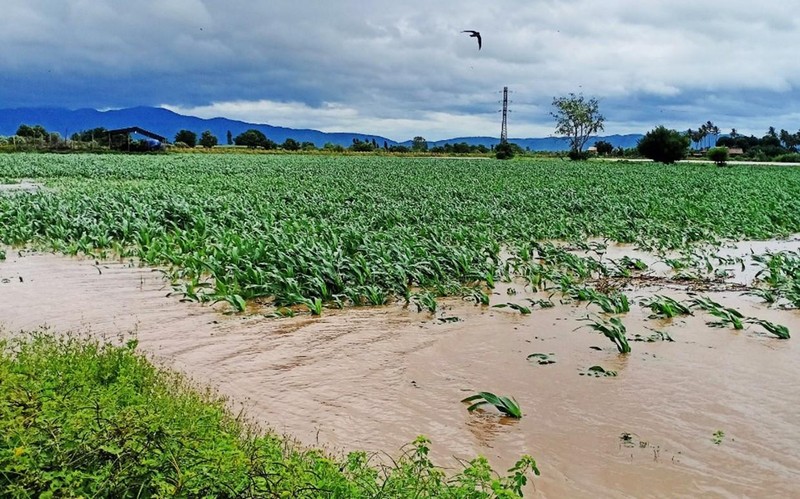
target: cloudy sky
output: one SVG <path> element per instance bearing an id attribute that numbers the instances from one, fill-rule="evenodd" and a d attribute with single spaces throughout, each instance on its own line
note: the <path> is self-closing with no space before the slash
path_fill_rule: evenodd
<path id="1" fill-rule="evenodd" d="M 294 128 L 362 132 L 404 141 L 418 134 L 430 140 L 469 135 L 499 136 L 501 89 L 507 85 L 511 91 L 510 137 L 539 137 L 553 134 L 552 98 L 574 92 L 597 98 L 607 120 L 605 133 L 643 133 L 659 124 L 682 130 L 710 120 L 726 132 L 732 129 L 761 136 L 769 126 L 794 132 L 800 127 L 800 0 L 603 0 L 408 0 L 404 1 L 216 0 L 3 0 L 0 10 L 0 108 L 39 106 L 110 109 L 150 104 L 201 117 L 220 116 Z M 472 28 L 482 33 L 483 49 L 478 51 L 476 40 L 459 31 Z"/>

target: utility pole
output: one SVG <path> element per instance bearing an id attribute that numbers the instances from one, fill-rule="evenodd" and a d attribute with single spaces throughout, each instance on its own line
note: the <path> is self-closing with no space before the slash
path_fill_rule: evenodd
<path id="1" fill-rule="evenodd" d="M 507 142 L 507 125 L 508 103 L 508 87 L 504 85 L 503 92 L 503 97 L 502 120 L 501 130 L 500 143 L 502 144 Z"/>

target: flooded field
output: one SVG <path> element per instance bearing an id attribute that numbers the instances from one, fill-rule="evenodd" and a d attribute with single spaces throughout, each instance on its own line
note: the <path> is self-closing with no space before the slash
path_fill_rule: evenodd
<path id="1" fill-rule="evenodd" d="M 649 319 L 650 310 L 639 306 L 641 300 L 661 293 L 682 301 L 689 297 L 684 287 L 655 282 L 624 290 L 634 303 L 624 318 L 633 353 L 621 357 L 611 342 L 578 320 L 597 310 L 584 304 L 559 304 L 524 315 L 512 309 L 479 306 L 457 299 L 442 300 L 436 315 L 397 305 L 324 311 L 322 317 L 266 318 L 263 314 L 225 315 L 226 306 L 179 302 L 159 272 L 130 265 L 11 251 L 0 265 L 0 321 L 7 334 L 46 326 L 57 331 L 76 331 L 111 337 L 135 333 L 143 350 L 159 363 L 178 370 L 243 404 L 249 417 L 311 445 L 319 445 L 335 452 L 356 449 L 394 451 L 421 433 L 431 438 L 436 462 L 455 469 L 459 459 L 484 453 L 495 467 L 506 469 L 524 452 L 536 457 L 542 473 L 528 493 L 534 497 L 792 497 L 800 484 L 800 443 L 795 407 L 800 406 L 800 350 L 795 339 L 784 341 L 767 335 L 757 324 L 742 330 L 707 327 L 710 317 L 702 311 L 675 320 Z M 800 334 L 800 312 L 766 307 L 759 299 L 731 289 L 702 294 L 743 313 L 787 326 L 794 335 Z M 515 396 L 525 415 L 520 421 L 503 418 L 494 409 L 469 413 L 459 400 L 480 390 Z M 546 299 L 549 293 L 531 293 L 519 284 L 497 284 L 491 304 Z M 795 241 L 739 244 L 732 254 L 800 248 Z M 729 281 L 747 284 L 756 272 L 748 265 Z M 534 353 L 545 353 L 557 362 L 543 366 L 527 357 Z M 598 365 L 618 375 L 611 377 L 588 376 L 590 367 Z M 675 341 L 640 341 L 659 332 Z"/>

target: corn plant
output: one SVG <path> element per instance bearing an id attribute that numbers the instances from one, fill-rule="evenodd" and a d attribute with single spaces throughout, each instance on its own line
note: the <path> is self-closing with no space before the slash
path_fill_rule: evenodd
<path id="1" fill-rule="evenodd" d="M 506 308 L 506 307 L 519 311 L 523 315 L 527 315 L 531 313 L 531 309 L 528 307 L 513 303 L 510 302 L 506 303 L 497 304 L 492 306 L 494 308 Z"/>
<path id="2" fill-rule="evenodd" d="M 470 288 L 465 288 L 462 294 L 464 300 L 473 301 L 475 302 L 475 305 L 489 305 L 490 301 L 490 296 L 479 287 L 472 287 Z"/>
<path id="3" fill-rule="evenodd" d="M 594 330 L 601 333 L 613 342 L 619 352 L 623 354 L 632 352 L 626 337 L 626 329 L 620 318 L 614 317 L 607 320 L 599 317 L 593 319 L 588 316 L 580 320 L 589 322 L 588 326 Z"/>
<path id="4" fill-rule="evenodd" d="M 737 330 L 744 329 L 743 314 L 733 308 L 725 307 L 707 297 L 697 297 L 690 301 L 692 307 L 699 308 L 720 319 L 719 321 L 715 321 L 707 322 L 708 325 L 714 327 L 725 327 L 727 324 Z"/>
<path id="5" fill-rule="evenodd" d="M 595 365 L 590 367 L 584 371 L 578 373 L 582 376 L 599 377 L 615 377 L 619 374 L 616 371 L 603 369 L 603 366 Z"/>
<path id="6" fill-rule="evenodd" d="M 412 294 L 411 298 L 411 302 L 415 304 L 418 313 L 424 310 L 426 310 L 431 313 L 435 313 L 437 309 L 437 304 L 436 297 L 432 293 L 428 291 L 421 292 Z"/>
<path id="7" fill-rule="evenodd" d="M 644 300 L 641 302 L 641 306 L 650 308 L 653 313 L 650 317 L 673 318 L 680 315 L 693 315 L 691 309 L 686 305 L 670 297 L 661 295 L 655 295 L 648 300 Z"/>
<path id="8" fill-rule="evenodd" d="M 468 412 L 472 412 L 481 406 L 490 405 L 495 407 L 502 413 L 510 417 L 518 419 L 522 417 L 522 412 L 516 400 L 512 397 L 498 396 L 490 392 L 479 392 L 476 394 L 461 400 L 462 403 L 471 403 L 471 405 L 467 408 Z"/>
<path id="9" fill-rule="evenodd" d="M 779 324 L 775 324 L 771 322 L 764 320 L 750 317 L 752 318 L 745 319 L 747 323 L 756 324 L 760 325 L 768 332 L 781 339 L 789 339 L 790 335 L 789 331 L 787 327 Z"/>

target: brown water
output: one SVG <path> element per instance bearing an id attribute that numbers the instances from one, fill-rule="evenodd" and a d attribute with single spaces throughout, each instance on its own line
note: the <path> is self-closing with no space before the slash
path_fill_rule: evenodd
<path id="1" fill-rule="evenodd" d="M 676 342 L 632 343 L 633 353 L 623 358 L 610 342 L 576 321 L 597 307 L 560 305 L 524 316 L 514 310 L 479 307 L 456 299 L 443 302 L 436 316 L 394 306 L 327 312 L 320 318 L 273 319 L 224 315 L 216 308 L 165 297 L 170 290 L 158 272 L 119 263 L 101 263 L 42 254 L 21 255 L 9 250 L 7 262 L 0 262 L 0 321 L 8 334 L 41 326 L 113 336 L 134 330 L 142 349 L 164 364 L 179 370 L 244 404 L 250 417 L 312 445 L 320 445 L 334 451 L 361 449 L 395 452 L 420 433 L 432 438 L 436 462 L 456 470 L 456 460 L 484 453 L 497 468 L 506 469 L 524 452 L 535 456 L 542 471 L 529 495 L 536 497 L 795 497 L 800 494 L 800 426 L 798 422 L 800 362 L 799 339 L 783 341 L 765 336 L 757 325 L 743 331 L 708 328 L 705 314 L 673 321 L 647 320 L 649 310 L 634 306 L 624 319 L 629 334 L 652 334 L 650 328 L 668 332 Z M 709 297 L 748 314 L 786 325 L 795 336 L 800 335 L 800 312 L 772 309 L 736 292 L 708 293 Z M 479 390 L 515 396 L 525 413 L 522 420 L 503 419 L 493 409 L 469 414 L 459 400 Z M 539 298 L 514 285 L 519 294 L 510 297 L 500 285 L 491 301 L 527 304 L 523 298 Z M 681 299 L 687 295 L 671 287 L 628 290 L 630 298 L 660 293 Z M 618 377 L 598 378 L 578 375 L 593 364 L 617 371 Z M 531 352 L 553 353 L 558 363 L 544 366 L 525 360 Z M 798 249 L 796 242 L 771 245 L 772 249 Z M 721 429 L 725 435 L 720 445 L 712 443 L 712 434 Z M 443 323 L 441 317 L 459 317 L 459 322 Z M 619 438 L 624 432 L 632 435 L 627 443 Z"/>

